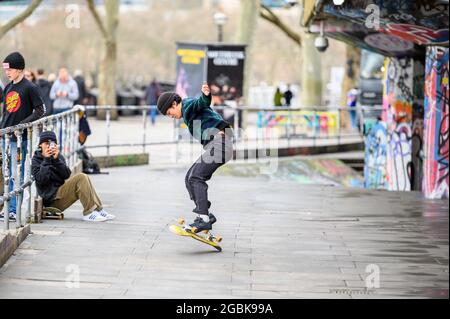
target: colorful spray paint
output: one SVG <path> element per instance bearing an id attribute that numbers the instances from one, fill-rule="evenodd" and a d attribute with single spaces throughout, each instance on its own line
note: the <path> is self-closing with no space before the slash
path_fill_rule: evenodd
<path id="1" fill-rule="evenodd" d="M 410 172 L 412 163 L 411 149 L 412 127 L 413 83 L 413 60 L 408 58 L 402 59 L 388 59 L 385 66 L 386 70 L 384 82 L 384 90 L 382 120 L 386 123 L 388 140 L 386 159 L 386 177 L 389 190 L 407 191 L 411 190 Z"/>
<path id="2" fill-rule="evenodd" d="M 423 190 L 426 197 L 431 199 L 442 198 L 449 198 L 449 95 L 449 48 L 427 47 L 426 68 L 425 93 L 424 110 L 425 114 L 424 125 L 424 167 Z"/>

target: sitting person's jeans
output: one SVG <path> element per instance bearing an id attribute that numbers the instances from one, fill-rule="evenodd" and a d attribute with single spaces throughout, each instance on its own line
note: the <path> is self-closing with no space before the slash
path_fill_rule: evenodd
<path id="1" fill-rule="evenodd" d="M 84 216 L 88 215 L 94 211 L 99 211 L 103 209 L 102 204 L 89 178 L 86 174 L 81 173 L 70 177 L 58 190 L 55 198 L 52 202 L 50 206 L 58 209 L 63 212 L 78 200 L 81 202 L 84 209 L 83 214 Z"/>

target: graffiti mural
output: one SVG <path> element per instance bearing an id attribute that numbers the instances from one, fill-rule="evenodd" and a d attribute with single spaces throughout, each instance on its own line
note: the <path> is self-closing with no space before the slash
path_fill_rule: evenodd
<path id="1" fill-rule="evenodd" d="M 386 123 L 388 140 L 386 164 L 386 169 L 388 188 L 390 190 L 406 191 L 411 190 L 411 180 L 412 152 L 411 148 L 412 128 L 412 110 L 414 98 L 413 95 L 413 60 L 408 58 L 402 59 L 394 59 L 386 59 L 385 69 L 384 90 L 382 120 Z"/>
<path id="2" fill-rule="evenodd" d="M 260 128 L 268 129 L 276 127 L 291 127 L 295 128 L 295 132 L 299 134 L 314 135 L 332 135 L 338 133 L 338 111 L 288 111 L 266 112 L 261 112 L 258 113 L 257 127 Z"/>
<path id="3" fill-rule="evenodd" d="M 427 48 L 425 90 L 424 110 L 425 114 L 424 125 L 424 168 L 423 191 L 427 198 L 449 198 L 449 52 L 448 48 L 430 47 Z"/>
<path id="4" fill-rule="evenodd" d="M 449 29 L 448 14 L 449 4 L 439 0 L 420 0 L 416 1 L 406 0 L 346 0 L 342 5 L 335 5 L 332 0 L 323 1 L 323 5 L 315 16 L 310 25 L 312 32 L 318 32 L 317 27 L 321 21 L 326 21 L 324 30 L 327 36 L 356 45 L 362 48 L 370 49 L 386 56 L 395 57 L 424 55 L 423 46 L 436 45 L 448 46 L 449 40 Z M 364 29 L 357 29 L 356 25 Z"/>
<path id="5" fill-rule="evenodd" d="M 387 181 L 386 167 L 387 153 L 387 145 L 388 143 L 386 122 L 378 121 L 375 125 L 371 126 L 367 133 L 365 140 L 365 156 L 364 179 L 364 187 L 374 189 L 387 189 L 388 186 Z"/>

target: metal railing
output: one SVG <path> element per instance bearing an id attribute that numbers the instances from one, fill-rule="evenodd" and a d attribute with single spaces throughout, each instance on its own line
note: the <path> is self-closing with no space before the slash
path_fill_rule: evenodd
<path id="1" fill-rule="evenodd" d="M 213 108 L 217 111 L 232 114 L 226 118 L 231 119 L 235 136 L 234 142 L 235 146 L 245 139 L 245 142 L 260 140 L 275 136 L 279 139 L 287 141 L 288 146 L 294 139 L 311 140 L 315 146 L 317 139 L 335 138 L 340 145 L 342 137 L 362 137 L 362 131 L 357 129 L 350 132 L 342 130 L 341 119 L 342 112 L 348 112 L 354 109 L 339 107 L 330 108 L 316 107 L 301 108 L 269 107 L 264 108 L 219 106 Z M 155 110 L 157 106 L 143 105 L 139 106 L 135 105 L 105 106 L 87 105 L 86 111 L 104 111 L 106 130 L 105 143 L 85 146 L 89 149 L 98 148 L 105 148 L 108 158 L 111 153 L 111 148 L 118 147 L 141 147 L 144 154 L 147 146 L 168 145 L 176 145 L 190 141 L 190 139 L 183 139 L 181 134 L 182 126 L 182 120 L 173 120 L 172 138 L 166 140 L 148 141 L 148 116 L 150 111 Z M 113 111 L 134 111 L 139 113 L 142 118 L 141 133 L 141 141 L 115 143 L 111 141 L 111 116 Z M 247 126 L 245 130 L 247 134 L 243 134 L 242 126 L 243 118 L 253 113 L 256 117 L 253 133 Z M 362 123 L 363 112 L 358 108 L 359 123 Z M 272 134 L 275 129 L 279 134 Z"/>
<path id="2" fill-rule="evenodd" d="M 8 231 L 10 227 L 9 212 L 11 198 L 16 198 L 16 227 L 21 227 L 34 220 L 34 208 L 32 211 L 33 199 L 38 197 L 37 193 L 34 188 L 34 198 L 32 195 L 32 186 L 34 182 L 31 170 L 32 156 L 38 145 L 39 137 L 42 131 L 54 131 L 57 137 L 61 154 L 65 157 L 68 166 L 72 169 L 76 166 L 78 157 L 77 152 L 80 147 L 78 138 L 79 136 L 79 106 L 75 106 L 73 109 L 59 114 L 45 117 L 31 123 L 17 125 L 0 130 L 0 135 L 2 151 L 3 193 L 0 199 L 0 205 L 3 205 L 4 221 L 4 229 Z M 12 143 L 17 145 L 14 159 L 12 152 Z M 22 206 L 25 201 L 25 222 L 23 218 Z M 14 189 L 10 189 L 10 183 L 12 179 L 14 182 Z M 23 148 L 25 145 L 26 151 L 25 158 L 23 158 Z M 28 196 L 24 201 L 24 195 Z M 13 177 L 11 172 L 15 172 Z"/>

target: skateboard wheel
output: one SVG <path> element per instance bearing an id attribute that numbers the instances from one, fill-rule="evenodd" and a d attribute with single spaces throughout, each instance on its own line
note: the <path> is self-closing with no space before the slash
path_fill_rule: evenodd
<path id="1" fill-rule="evenodd" d="M 195 227 L 192 227 L 191 231 L 194 233 L 197 233 L 197 227 L 193 226 Z"/>
<path id="2" fill-rule="evenodd" d="M 185 223 L 185 219 L 183 218 L 179 218 L 178 220 L 178 224 L 183 225 Z"/>
<path id="3" fill-rule="evenodd" d="M 217 236 L 216 235 L 215 240 L 220 243 L 222 241 L 222 237 L 221 236 Z"/>
<path id="4" fill-rule="evenodd" d="M 208 234 L 210 232 L 208 230 L 204 230 L 203 232 L 204 234 Z"/>

